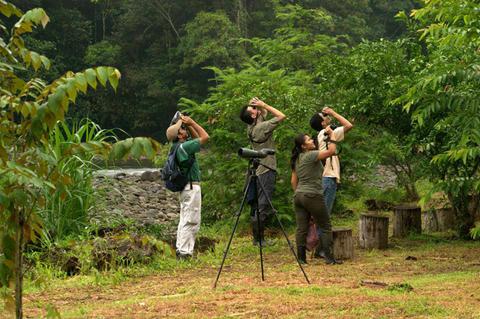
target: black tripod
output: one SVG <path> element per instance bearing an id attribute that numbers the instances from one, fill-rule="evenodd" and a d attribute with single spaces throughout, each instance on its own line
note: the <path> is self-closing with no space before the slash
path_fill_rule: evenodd
<path id="1" fill-rule="evenodd" d="M 236 219 L 235 223 L 226 248 L 224 252 L 224 255 L 213 286 L 215 289 L 219 278 L 226 258 L 235 232 L 239 223 L 239 219 L 245 205 L 250 189 L 255 187 L 256 184 L 266 195 L 264 187 L 260 181 L 260 184 L 256 172 L 259 165 L 266 166 L 261 164 L 259 158 L 251 158 L 249 162 L 248 177 L 242 201 L 239 210 L 235 213 Z M 311 284 L 299 260 L 289 239 L 281 222 L 276 214 L 276 211 L 271 203 L 271 199 L 267 197 L 268 203 L 273 210 L 273 214 L 278 222 L 289 247 L 297 262 L 308 284 Z M 258 208 L 258 197 L 257 192 L 254 192 L 254 201 L 253 206 L 255 211 L 257 222 L 257 229 L 260 229 L 260 218 Z M 259 246 L 261 270 L 262 281 L 264 281 L 263 255 L 261 237 L 260 239 Z"/>

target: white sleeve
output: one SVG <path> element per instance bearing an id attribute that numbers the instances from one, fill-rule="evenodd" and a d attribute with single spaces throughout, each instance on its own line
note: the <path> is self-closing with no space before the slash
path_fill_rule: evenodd
<path id="1" fill-rule="evenodd" d="M 326 130 L 321 130 L 318 135 L 317 137 L 318 145 L 318 150 L 322 151 L 322 150 L 326 149 L 326 147 L 324 139 L 324 131 Z"/>
<path id="2" fill-rule="evenodd" d="M 338 142 L 342 141 L 344 138 L 344 128 L 345 127 L 341 126 L 337 128 L 333 131 L 334 133 L 334 140 Z"/>
<path id="3" fill-rule="evenodd" d="M 321 130 L 317 136 L 317 140 L 319 144 L 320 144 L 320 143 L 322 139 L 323 133 L 323 129 L 322 132 Z"/>

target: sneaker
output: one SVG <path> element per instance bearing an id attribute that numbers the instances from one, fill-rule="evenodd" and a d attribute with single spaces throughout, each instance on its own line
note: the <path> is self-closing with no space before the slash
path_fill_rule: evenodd
<path id="1" fill-rule="evenodd" d="M 315 250 L 314 254 L 314 258 L 323 259 L 325 258 L 325 252 L 322 250 Z"/>
<path id="2" fill-rule="evenodd" d="M 192 257 L 193 256 L 189 254 L 185 254 L 178 252 L 180 251 L 176 251 L 176 259 L 179 261 L 186 261 L 191 259 Z"/>
<path id="3" fill-rule="evenodd" d="M 262 242 L 262 247 L 267 247 L 272 246 L 274 245 L 276 241 L 273 239 L 263 239 Z"/>
<path id="4" fill-rule="evenodd" d="M 337 265 L 343 264 L 343 261 L 342 260 L 338 260 L 333 258 L 325 258 L 325 264 L 330 265 L 334 265 L 339 264 Z"/>

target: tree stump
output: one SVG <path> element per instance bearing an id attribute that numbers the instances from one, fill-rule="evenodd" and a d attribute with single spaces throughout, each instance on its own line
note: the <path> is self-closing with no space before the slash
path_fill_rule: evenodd
<path id="1" fill-rule="evenodd" d="M 333 250 L 335 259 L 352 259 L 353 257 L 354 247 L 353 243 L 352 228 L 332 228 L 333 240 Z"/>
<path id="2" fill-rule="evenodd" d="M 427 211 L 422 213 L 422 228 L 425 232 L 429 232 L 446 231 L 454 227 L 454 219 L 455 221 L 453 210 L 450 208 L 443 208 L 441 209 L 436 209 Z"/>
<path id="3" fill-rule="evenodd" d="M 393 227 L 393 237 L 405 237 L 409 232 L 417 233 L 421 233 L 421 211 L 420 207 L 413 205 L 403 205 L 399 206 L 396 206 L 394 210 Z"/>
<path id="4" fill-rule="evenodd" d="M 388 217 L 374 214 L 363 214 L 360 216 L 359 227 L 359 243 L 361 248 L 372 249 L 372 248 L 381 249 L 386 249 L 388 246 L 388 231 L 389 219 Z"/>

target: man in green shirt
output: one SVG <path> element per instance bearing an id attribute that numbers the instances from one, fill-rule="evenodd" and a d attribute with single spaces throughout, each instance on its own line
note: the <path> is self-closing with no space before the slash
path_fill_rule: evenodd
<path id="1" fill-rule="evenodd" d="M 193 253 L 196 235 L 199 231 L 201 218 L 201 196 L 200 179 L 201 175 L 198 163 L 194 155 L 200 151 L 200 146 L 205 144 L 209 138 L 208 133 L 190 117 L 182 115 L 178 121 L 167 129 L 166 133 L 168 141 L 173 143 L 172 147 L 175 147 L 177 143 L 181 143 L 176 152 L 176 159 L 182 172 L 188 172 L 187 176 L 189 181 L 183 190 L 180 194 L 180 218 L 177 231 L 176 250 L 177 259 L 186 259 L 191 257 Z M 190 132 L 191 138 L 189 136 L 187 130 Z"/>
<path id="2" fill-rule="evenodd" d="M 260 150 L 264 148 L 276 149 L 272 136 L 274 130 L 280 122 L 286 118 L 285 114 L 255 97 L 249 103 L 249 105 L 243 107 L 240 114 L 240 119 L 248 125 L 247 132 L 250 141 L 254 150 Z M 251 217 L 251 222 L 253 233 L 253 241 L 254 245 L 265 245 L 264 236 L 264 228 L 267 221 L 274 213 L 268 199 L 272 200 L 275 187 L 276 177 L 276 158 L 274 154 L 261 159 L 260 164 L 256 172 L 258 176 L 258 182 L 262 184 L 265 192 L 262 191 L 259 185 L 257 185 L 258 208 L 260 225 L 257 224 L 257 216 L 253 213 Z M 274 116 L 270 120 L 265 119 L 269 112 Z"/>

